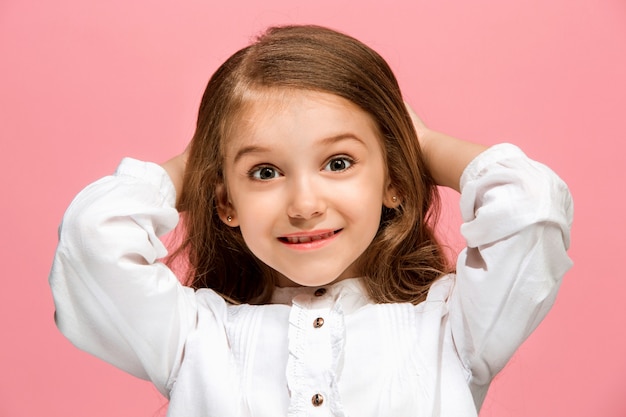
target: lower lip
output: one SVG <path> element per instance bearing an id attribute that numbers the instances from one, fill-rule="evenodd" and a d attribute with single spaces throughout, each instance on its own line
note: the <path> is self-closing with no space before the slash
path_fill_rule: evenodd
<path id="1" fill-rule="evenodd" d="M 329 237 L 322 239 L 309 242 L 305 243 L 292 243 L 281 240 L 278 241 L 290 249 L 305 251 L 318 249 L 323 247 L 331 243 L 341 232 L 340 230 Z"/>

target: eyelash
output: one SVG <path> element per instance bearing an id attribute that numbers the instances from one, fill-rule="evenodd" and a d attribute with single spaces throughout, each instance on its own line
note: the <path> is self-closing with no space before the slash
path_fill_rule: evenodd
<path id="1" fill-rule="evenodd" d="M 268 181 L 282 175 L 278 169 L 270 165 L 257 165 L 248 171 L 247 175 L 250 179 L 263 182 Z M 343 155 L 338 156 L 334 156 L 328 160 L 328 162 L 323 166 L 324 170 L 328 167 L 334 162 L 338 161 L 342 161 L 348 165 L 345 168 L 334 171 L 330 169 L 327 171 L 334 172 L 344 172 L 352 168 L 356 162 L 356 160 L 350 157 Z M 273 171 L 273 176 L 268 178 L 261 178 L 260 175 L 263 169 L 268 169 Z"/>
<path id="2" fill-rule="evenodd" d="M 274 173 L 280 175 L 280 174 L 279 170 L 274 167 L 270 165 L 258 165 L 249 170 L 247 174 L 250 179 L 257 181 L 266 181 L 270 179 L 277 178 L 275 177 L 264 179 L 256 176 L 264 169 L 270 169 L 274 171 Z"/>
<path id="3" fill-rule="evenodd" d="M 340 170 L 331 172 L 344 172 L 352 168 L 356 162 L 354 159 L 345 155 L 338 155 L 340 156 L 335 156 L 328 160 L 328 161 L 324 166 L 324 168 L 329 167 L 333 162 L 338 161 L 342 161 L 347 162 L 348 166 Z"/>

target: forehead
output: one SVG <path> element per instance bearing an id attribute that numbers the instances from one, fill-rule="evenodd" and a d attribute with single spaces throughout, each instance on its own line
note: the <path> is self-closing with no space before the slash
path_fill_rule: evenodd
<path id="1" fill-rule="evenodd" d="M 252 91 L 244 95 L 241 109 L 226 138 L 225 151 L 227 157 L 241 147 L 255 145 L 261 142 L 279 142 L 285 138 L 318 139 L 349 133 L 357 136 L 373 137 L 380 147 L 381 142 L 379 130 L 372 116 L 350 101 L 334 94 L 324 92 L 281 88 L 282 89 L 263 89 L 259 91 Z"/>

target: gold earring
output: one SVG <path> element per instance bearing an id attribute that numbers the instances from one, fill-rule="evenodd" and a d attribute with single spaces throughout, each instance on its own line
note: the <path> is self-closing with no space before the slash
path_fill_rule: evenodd
<path id="1" fill-rule="evenodd" d="M 231 222 L 233 218 L 231 218 L 233 217 L 229 215 L 230 216 L 227 216 L 226 220 L 228 221 L 226 222 Z"/>
<path id="2" fill-rule="evenodd" d="M 394 203 L 397 202 L 398 199 L 397 196 L 392 196 L 392 200 Z"/>

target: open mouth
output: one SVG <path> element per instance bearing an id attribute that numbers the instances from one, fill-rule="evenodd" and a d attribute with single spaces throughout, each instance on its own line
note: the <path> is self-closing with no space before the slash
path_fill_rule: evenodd
<path id="1" fill-rule="evenodd" d="M 328 232 L 314 235 L 298 236 L 294 236 L 280 237 L 278 238 L 281 242 L 291 244 L 302 244 L 314 242 L 323 240 L 331 238 L 337 234 L 342 231 L 342 229 L 338 229 L 333 231 Z"/>

